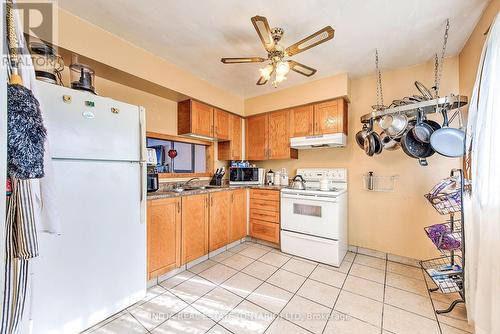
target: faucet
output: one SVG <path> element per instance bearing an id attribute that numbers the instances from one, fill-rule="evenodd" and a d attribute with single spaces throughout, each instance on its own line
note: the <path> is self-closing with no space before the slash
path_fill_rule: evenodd
<path id="1" fill-rule="evenodd" d="M 200 178 L 199 177 L 195 177 L 193 178 L 192 178 L 183 183 L 181 183 L 179 187 L 186 188 L 191 182 L 196 180 L 200 180 Z"/>

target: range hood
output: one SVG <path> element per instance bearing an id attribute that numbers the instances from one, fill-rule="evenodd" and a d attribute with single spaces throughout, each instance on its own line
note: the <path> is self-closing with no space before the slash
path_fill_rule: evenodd
<path id="1" fill-rule="evenodd" d="M 295 137 L 290 139 L 290 144 L 291 148 L 300 149 L 306 149 L 326 147 L 346 147 L 346 135 L 343 133 L 336 133 L 334 134 L 330 134 L 320 135 L 301 137 Z"/>

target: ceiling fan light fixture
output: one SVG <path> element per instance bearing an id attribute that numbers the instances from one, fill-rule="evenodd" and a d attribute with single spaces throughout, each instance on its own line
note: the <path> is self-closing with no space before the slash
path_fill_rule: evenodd
<path id="1" fill-rule="evenodd" d="M 284 61 L 279 61 L 276 66 L 276 77 L 281 76 L 285 77 L 288 73 L 290 69 L 289 63 Z"/>
<path id="2" fill-rule="evenodd" d="M 273 66 L 270 64 L 269 64 L 263 68 L 260 68 L 259 70 L 260 74 L 266 81 L 269 80 L 273 71 Z"/>

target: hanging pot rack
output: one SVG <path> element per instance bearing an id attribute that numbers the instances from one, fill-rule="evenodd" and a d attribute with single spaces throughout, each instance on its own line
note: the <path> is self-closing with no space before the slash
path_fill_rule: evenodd
<path id="1" fill-rule="evenodd" d="M 381 110 L 374 109 L 372 112 L 361 116 L 361 123 L 367 124 L 378 120 L 384 116 L 396 114 L 403 114 L 410 118 L 415 117 L 419 112 L 423 112 L 424 115 L 431 114 L 442 111 L 443 109 L 453 113 L 457 111 L 468 103 L 468 96 L 450 94 L 450 95 L 429 100 L 398 106 L 388 108 Z"/>

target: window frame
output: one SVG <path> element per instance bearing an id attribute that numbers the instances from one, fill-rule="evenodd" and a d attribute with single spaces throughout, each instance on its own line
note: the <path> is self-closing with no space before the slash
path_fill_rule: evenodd
<path id="1" fill-rule="evenodd" d="M 180 178 L 193 177 L 208 177 L 212 176 L 213 172 L 214 164 L 214 142 L 197 139 L 188 138 L 180 136 L 168 135 L 148 131 L 146 134 L 146 138 L 156 139 L 163 140 L 180 142 L 192 144 L 196 144 L 205 146 L 206 166 L 206 172 L 202 173 L 158 173 L 160 179 Z"/>

